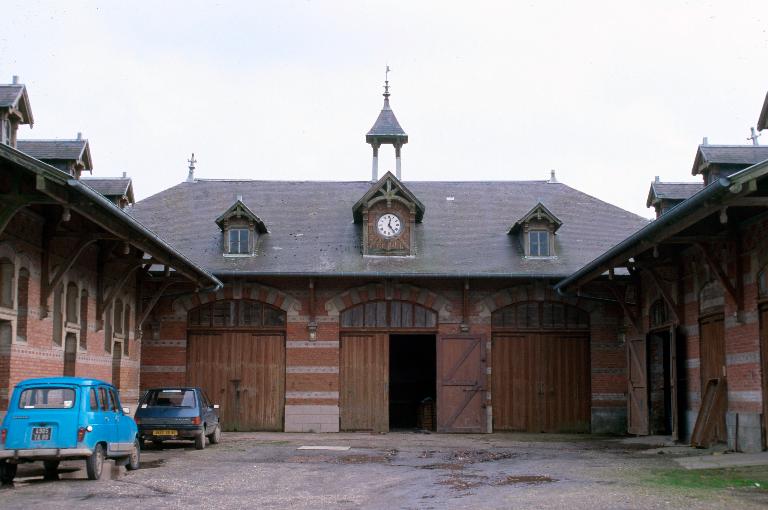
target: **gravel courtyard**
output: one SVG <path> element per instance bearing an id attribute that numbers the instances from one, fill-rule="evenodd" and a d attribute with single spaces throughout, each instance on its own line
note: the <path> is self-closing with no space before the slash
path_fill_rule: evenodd
<path id="1" fill-rule="evenodd" d="M 106 468 L 102 481 L 87 482 L 82 463 L 62 463 L 59 480 L 44 480 L 41 466 L 23 465 L 14 486 L 0 489 L 0 506 L 5 509 L 48 508 L 190 508 L 338 508 L 409 509 L 486 508 L 648 509 L 663 508 L 709 509 L 764 508 L 768 505 L 768 467 L 686 471 L 673 462 L 674 457 L 708 453 L 683 447 L 659 448 L 618 439 L 572 436 L 505 434 L 481 435 L 446 435 L 409 433 L 320 435 L 264 433 L 227 433 L 220 444 L 198 451 L 186 443 L 171 444 L 160 450 L 151 448 L 142 453 L 142 470 L 126 473 L 125 468 Z M 351 448 L 346 449 L 297 449 L 302 446 Z"/>

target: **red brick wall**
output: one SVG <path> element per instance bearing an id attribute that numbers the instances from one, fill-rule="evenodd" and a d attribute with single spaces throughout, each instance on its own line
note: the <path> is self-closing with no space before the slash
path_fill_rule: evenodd
<path id="1" fill-rule="evenodd" d="M 216 295 L 190 296 L 160 301 L 149 321 L 143 337 L 141 385 L 144 389 L 157 384 L 183 384 L 186 365 L 186 311 L 191 308 L 214 299 L 246 297 L 266 299 L 273 304 L 279 303 L 287 312 L 286 341 L 286 416 L 293 406 L 300 407 L 303 413 L 312 412 L 304 406 L 315 406 L 319 413 L 339 404 L 339 311 L 360 302 L 388 297 L 384 284 L 359 280 L 315 280 L 315 320 L 317 327 L 314 341 L 309 338 L 309 280 L 291 279 L 264 280 L 270 286 L 240 281 L 227 282 L 225 288 Z M 623 345 L 619 337 L 620 313 L 618 307 L 581 299 L 568 302 L 589 311 L 591 320 L 591 359 L 593 408 L 622 417 L 626 404 L 626 364 Z M 490 316 L 493 311 L 514 301 L 532 298 L 559 301 L 564 299 L 551 291 L 547 283 L 494 281 L 473 282 L 469 297 L 468 334 L 481 334 L 490 342 L 492 330 Z M 438 314 L 438 336 L 462 333 L 462 281 L 458 280 L 402 281 L 391 286 L 390 298 L 417 301 L 436 310 Z M 332 430 L 323 423 L 302 423 L 303 430 Z M 488 349 L 488 366 L 493 369 Z M 490 375 L 485 386 L 490 389 Z M 492 407 L 492 394 L 488 402 Z"/>
<path id="2" fill-rule="evenodd" d="M 57 345 L 53 340 L 54 330 L 53 295 L 47 300 L 48 316 L 43 316 L 41 305 L 43 249 L 43 219 L 27 210 L 22 210 L 12 220 L 0 238 L 0 257 L 7 257 L 13 262 L 16 276 L 14 283 L 14 307 L 0 309 L 0 318 L 5 318 L 13 322 L 12 342 L 0 345 L 0 412 L 5 410 L 10 392 L 19 381 L 33 377 L 57 376 L 63 374 L 64 358 L 64 336 L 66 332 L 80 333 L 80 324 L 67 324 L 64 317 L 61 345 Z M 91 244 L 82 254 L 71 269 L 65 273 L 62 281 L 64 290 L 71 281 L 78 286 L 78 314 L 80 309 L 80 292 L 85 288 L 88 293 L 87 349 L 78 348 L 75 368 L 77 376 L 97 378 L 112 382 L 112 354 L 105 351 L 104 328 L 97 329 L 96 314 L 97 279 L 96 269 L 97 247 Z M 122 358 L 119 385 L 122 401 L 131 406 L 138 398 L 140 346 L 132 330 L 128 336 L 129 355 Z M 71 236 L 57 238 L 50 242 L 48 250 L 50 260 L 48 278 L 53 278 L 56 268 L 70 256 L 78 240 Z M 24 267 L 30 274 L 27 293 L 26 338 L 18 335 L 20 321 L 24 320 L 18 310 L 19 304 L 17 283 L 19 271 Z M 120 256 L 106 266 L 104 280 L 107 288 L 122 276 Z M 136 285 L 130 282 L 119 297 L 131 306 L 131 330 L 135 322 Z M 89 232 L 93 227 L 73 213 L 68 228 L 75 232 Z M 66 300 L 62 297 L 62 310 Z"/>

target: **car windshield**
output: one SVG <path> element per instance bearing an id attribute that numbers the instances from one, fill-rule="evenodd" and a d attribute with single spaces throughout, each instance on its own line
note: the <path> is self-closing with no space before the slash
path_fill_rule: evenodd
<path id="1" fill-rule="evenodd" d="M 73 407 L 75 398 L 75 391 L 71 388 L 66 388 L 43 387 L 39 388 L 29 388 L 22 391 L 19 401 L 19 407 L 23 409 L 67 409 Z"/>
<path id="2" fill-rule="evenodd" d="M 149 407 L 195 407 L 196 403 L 195 401 L 194 390 L 184 389 L 165 389 L 161 390 L 150 390 L 144 398 L 143 404 Z"/>

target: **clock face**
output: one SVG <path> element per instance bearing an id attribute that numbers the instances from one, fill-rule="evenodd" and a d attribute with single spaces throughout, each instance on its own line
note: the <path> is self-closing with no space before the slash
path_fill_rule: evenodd
<path id="1" fill-rule="evenodd" d="M 384 238 L 391 238 L 400 234 L 402 229 L 401 221 L 395 214 L 387 213 L 380 217 L 377 223 L 377 230 Z"/>

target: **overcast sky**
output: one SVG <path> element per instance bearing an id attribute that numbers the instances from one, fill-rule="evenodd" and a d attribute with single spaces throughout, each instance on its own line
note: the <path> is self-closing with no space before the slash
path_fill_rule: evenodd
<path id="1" fill-rule="evenodd" d="M 768 1 L 678 2 L 509 2 L 400 0 L 200 2 L 187 1 L 107 2 L 4 0 L 4 20 L 0 38 L 0 81 L 8 82 L 15 73 L 27 84 L 36 123 L 33 129 L 22 128 L 22 138 L 73 138 L 79 130 L 90 140 L 96 176 L 118 175 L 126 170 L 140 199 L 185 180 L 190 152 L 195 152 L 200 178 L 369 180 L 371 151 L 363 138 L 381 109 L 384 66 L 389 63 L 393 109 L 411 141 L 403 150 L 403 180 L 516 180 L 547 179 L 552 168 L 563 183 L 647 217 L 652 213 L 644 207 L 649 185 L 655 174 L 671 182 L 696 180 L 690 173 L 697 145 L 707 135 L 711 143 L 745 144 L 768 89 Z M 393 150 L 382 150 L 380 170 L 394 169 Z"/>

